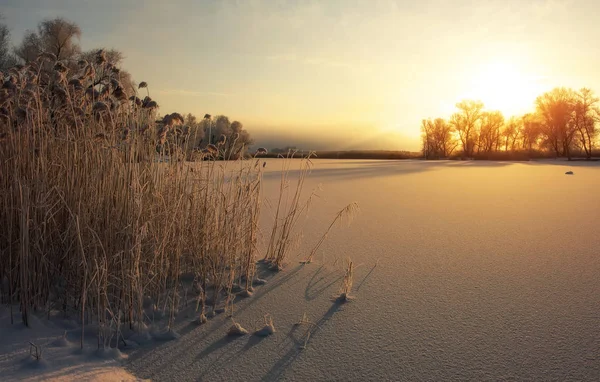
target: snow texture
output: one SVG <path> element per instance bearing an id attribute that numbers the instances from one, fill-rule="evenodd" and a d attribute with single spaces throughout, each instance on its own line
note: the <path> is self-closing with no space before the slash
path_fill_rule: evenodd
<path id="1" fill-rule="evenodd" d="M 249 336 L 227 337 L 232 320 L 225 315 L 211 316 L 203 326 L 193 322 L 194 315 L 179 315 L 171 330 L 181 337 L 161 343 L 153 339 L 135 349 L 120 349 L 128 357 L 123 366 L 133 376 L 160 381 L 379 381 L 384 380 L 489 381 L 493 380 L 600 381 L 600 238 L 598 220 L 600 213 L 600 166 L 594 163 L 549 161 L 519 163 L 456 161 L 352 161 L 316 160 L 306 190 L 323 186 L 306 219 L 302 221 L 303 243 L 290 254 L 280 273 L 259 268 L 258 278 L 269 282 L 257 286 L 251 298 L 235 299 L 234 320 L 252 333 L 264 327 L 264 315 L 271 314 L 278 330 L 268 337 Z M 5 381 L 48 372 L 33 370 L 18 362 L 27 356 L 26 342 L 35 337 L 54 341 L 65 333 L 63 327 L 41 332 L 7 328 L 6 317 L 1 318 L 0 374 Z M 362 210 L 350 227 L 340 226 L 332 230 L 310 264 L 301 264 L 341 207 L 356 201 Z M 72 363 L 66 354 L 78 343 L 77 337 L 67 336 L 74 346 L 44 349 L 50 368 L 59 366 L 50 354 L 60 350 L 65 358 L 55 378 L 79 372 L 81 355 Z M 356 264 L 351 304 L 342 304 L 331 299 L 339 294 L 346 257 Z M 264 189 L 266 198 L 274 199 L 278 188 L 280 160 L 267 160 Z M 263 204 L 261 256 L 264 252 L 272 211 Z M 115 361 L 87 361 L 81 365 L 91 373 L 119 364 Z M 295 326 L 304 316 L 311 324 Z M 577 176 L 565 177 L 565 171 L 576 171 Z"/>

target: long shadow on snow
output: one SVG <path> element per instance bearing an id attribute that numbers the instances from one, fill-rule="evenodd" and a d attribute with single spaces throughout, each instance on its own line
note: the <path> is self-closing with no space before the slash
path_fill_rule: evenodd
<path id="1" fill-rule="evenodd" d="M 263 377 L 260 381 L 270 381 L 279 380 L 283 374 L 293 363 L 301 353 L 303 350 L 302 348 L 305 344 L 304 340 L 296 338 L 293 334 L 298 329 L 298 325 L 295 325 L 288 333 L 288 337 L 292 338 L 292 346 L 287 353 L 282 356 Z M 307 344 L 321 331 L 324 324 L 338 311 L 339 311 L 343 303 L 335 301 L 327 312 L 316 322 L 313 330 L 310 335 L 310 339 Z"/>
<path id="2" fill-rule="evenodd" d="M 226 367 L 232 363 L 236 359 L 244 353 L 262 342 L 267 337 L 263 337 L 252 334 L 242 349 L 234 353 L 230 352 L 228 357 L 224 358 L 227 354 L 225 352 L 207 366 L 199 377 L 199 380 L 203 380 L 204 377 L 208 376 L 211 371 Z M 221 348 L 238 339 L 241 341 L 241 337 L 237 337 L 233 339 L 222 338 L 211 345 L 205 351 L 200 354 L 194 362 Z"/>
<path id="3" fill-rule="evenodd" d="M 374 160 L 370 161 L 352 162 L 336 161 L 332 164 L 348 165 L 337 167 L 329 167 L 323 162 L 319 162 L 319 165 L 323 164 L 324 168 L 317 166 L 313 167 L 310 172 L 310 178 L 317 178 L 321 177 L 338 180 L 404 175 L 440 169 L 446 167 L 478 168 L 483 167 L 502 167 L 511 165 L 518 162 L 498 161 L 458 161 L 442 160 L 436 161 L 414 160 Z M 279 171 L 271 171 L 263 174 L 263 178 L 267 179 L 278 178 L 282 175 Z M 299 169 L 290 169 L 289 174 L 290 178 L 297 178 L 300 171 Z M 529 162 L 519 162 L 522 163 L 531 163 Z"/>
<path id="4" fill-rule="evenodd" d="M 334 271 L 330 272 L 322 276 L 317 280 L 315 282 L 316 276 L 320 274 L 324 267 L 322 264 L 313 275 L 308 283 L 307 287 L 305 289 L 305 301 L 311 301 L 319 296 L 333 285 L 343 278 L 343 276 L 340 276 L 327 284 L 325 280 L 330 276 L 338 272 Z M 317 284 L 322 283 L 319 285 Z"/>
<path id="5" fill-rule="evenodd" d="M 168 372 L 168 367 L 174 367 L 174 360 L 190 357 L 195 354 L 205 356 L 232 342 L 222 338 L 207 347 L 197 346 L 208 337 L 230 323 L 230 322 L 223 314 L 212 319 L 206 324 L 199 326 L 186 320 L 181 323 L 175 329 L 184 333 L 178 340 L 161 343 L 153 343 L 134 350 L 130 353 L 126 368 L 135 375 L 145 378 L 152 378 Z M 241 307 L 235 310 L 235 314 L 239 315 L 260 299 L 283 284 L 294 278 L 304 266 L 300 264 L 289 271 L 283 271 L 284 275 L 279 278 L 273 277 L 276 281 L 270 282 L 259 288 L 251 298 L 240 300 Z"/>

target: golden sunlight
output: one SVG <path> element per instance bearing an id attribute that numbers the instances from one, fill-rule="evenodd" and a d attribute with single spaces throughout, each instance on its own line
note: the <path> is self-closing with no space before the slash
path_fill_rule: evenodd
<path id="1" fill-rule="evenodd" d="M 513 62 L 505 61 L 493 61 L 482 65 L 474 71 L 469 92 L 468 98 L 475 99 L 483 101 L 487 110 L 499 110 L 507 117 L 529 111 L 533 106 L 535 99 L 540 93 L 542 89 L 542 85 L 540 81 L 542 77 L 529 75 L 526 70 L 523 64 L 518 65 Z"/>

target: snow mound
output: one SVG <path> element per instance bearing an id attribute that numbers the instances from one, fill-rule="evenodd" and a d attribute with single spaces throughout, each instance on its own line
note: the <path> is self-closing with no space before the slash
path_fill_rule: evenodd
<path id="1" fill-rule="evenodd" d="M 234 323 L 229 329 L 227 333 L 228 336 L 239 336 L 248 334 L 248 331 L 242 327 L 239 323 Z"/>
<path id="2" fill-rule="evenodd" d="M 156 332 L 153 335 L 154 339 L 158 340 L 159 341 L 169 341 L 178 339 L 181 335 L 172 329 L 167 329 L 167 330 Z"/>
<path id="3" fill-rule="evenodd" d="M 99 348 L 93 353 L 95 357 L 101 359 L 105 360 L 109 360 L 113 359 L 116 360 L 120 360 L 126 358 L 121 352 L 118 348 Z"/>
<path id="4" fill-rule="evenodd" d="M 62 336 L 56 339 L 50 343 L 50 346 L 53 347 L 59 347 L 64 348 L 72 346 L 72 344 L 66 337 L 66 332 L 65 335 Z"/>

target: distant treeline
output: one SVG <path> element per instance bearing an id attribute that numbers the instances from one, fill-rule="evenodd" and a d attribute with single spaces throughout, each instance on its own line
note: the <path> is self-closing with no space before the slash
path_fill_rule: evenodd
<path id="1" fill-rule="evenodd" d="M 301 158 L 305 157 L 310 153 L 312 153 L 314 158 L 319 159 L 378 159 L 382 160 L 403 159 L 417 159 L 422 158 L 422 154 L 419 152 L 397 151 L 385 150 L 370 150 L 326 151 L 317 151 L 297 150 L 293 147 L 289 147 L 284 149 L 274 149 L 260 157 L 272 158 L 285 157 L 290 155 L 293 153 L 294 158 Z"/>
<path id="2" fill-rule="evenodd" d="M 465 100 L 456 104 L 458 110 L 448 119 L 440 118 L 423 120 L 421 125 L 422 141 L 422 154 L 426 159 L 459 158 L 506 160 L 523 160 L 533 158 L 565 157 L 569 159 L 577 157 L 589 159 L 600 154 L 596 151 L 598 136 L 597 124 L 600 119 L 600 101 L 590 89 L 584 88 L 578 91 L 567 88 L 556 88 L 551 91 L 543 94 L 536 99 L 534 112 L 506 119 L 500 111 L 485 111 L 482 101 Z"/>

